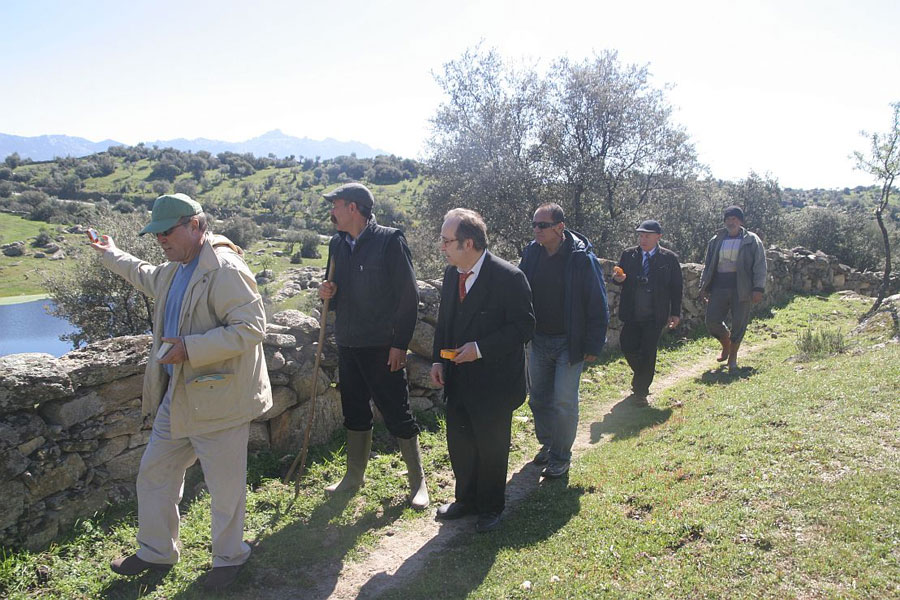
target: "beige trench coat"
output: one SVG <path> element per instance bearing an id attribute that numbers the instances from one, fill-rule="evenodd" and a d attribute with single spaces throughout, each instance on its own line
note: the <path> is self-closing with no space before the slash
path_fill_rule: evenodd
<path id="1" fill-rule="evenodd" d="M 264 307 L 253 276 L 243 259 L 241 250 L 224 236 L 208 235 L 204 241 L 196 268 L 186 290 L 179 319 L 179 331 L 184 340 L 189 360 L 173 366 L 174 387 L 170 413 L 172 438 L 199 435 L 232 427 L 251 421 L 272 406 L 271 389 L 262 346 L 266 328 Z M 116 248 L 101 256 L 102 264 L 147 295 L 155 299 L 153 322 L 153 343 L 143 383 L 142 413 L 154 417 L 168 386 L 168 375 L 156 357 L 163 331 L 166 295 L 180 263 L 168 262 L 156 267 Z"/>

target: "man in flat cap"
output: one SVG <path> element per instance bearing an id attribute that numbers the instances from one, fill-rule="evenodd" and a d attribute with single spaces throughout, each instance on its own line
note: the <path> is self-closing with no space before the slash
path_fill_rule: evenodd
<path id="1" fill-rule="evenodd" d="M 724 210 L 724 227 L 709 241 L 700 282 L 700 296 L 707 303 L 706 318 L 707 329 L 722 344 L 722 350 L 717 360 L 721 362 L 727 361 L 729 372 L 738 373 L 737 354 L 748 323 L 751 305 L 762 301 L 767 275 L 765 248 L 757 235 L 744 228 L 744 212 L 739 206 L 730 206 Z M 725 323 L 725 318 L 730 310 L 732 323 L 731 330 Z"/>
<path id="2" fill-rule="evenodd" d="M 619 317 L 623 324 L 620 336 L 620 347 L 633 372 L 632 383 L 632 397 L 636 406 L 648 406 L 647 396 L 655 373 L 658 340 L 664 327 L 676 328 L 680 321 L 683 281 L 681 269 L 677 255 L 659 244 L 662 234 L 662 228 L 656 220 L 645 220 L 637 229 L 639 242 L 637 246 L 626 249 L 622 254 L 612 278 L 614 283 L 622 286 L 619 304 Z"/>
<path id="3" fill-rule="evenodd" d="M 403 233 L 397 229 L 378 225 L 372 213 L 374 202 L 372 193 L 361 183 L 348 183 L 323 196 L 332 203 L 331 219 L 338 230 L 329 243 L 329 265 L 333 265 L 334 272 L 325 274 L 328 280 L 319 287 L 320 299 L 331 298 L 330 307 L 336 311 L 335 336 L 338 347 L 340 391 L 347 439 L 347 472 L 341 481 L 326 488 L 328 493 L 353 492 L 362 485 L 372 443 L 373 414 L 370 405 L 370 398 L 382 415 L 387 429 L 396 438 L 408 470 L 411 507 L 420 510 L 426 508 L 429 502 L 418 441 L 419 428 L 410 408 L 405 370 L 407 351 L 417 320 L 418 298 L 416 281 L 409 250 Z"/>
<path id="4" fill-rule="evenodd" d="M 271 390 L 262 347 L 266 327 L 264 307 L 253 276 L 242 257 L 242 250 L 226 238 L 210 233 L 208 217 L 197 202 L 183 194 L 161 195 L 154 203 L 151 221 L 139 234 L 153 233 L 169 262 L 155 267 L 118 249 L 109 235 L 92 244 L 103 265 L 155 300 L 153 319 L 153 342 L 144 378 L 142 412 L 154 418 L 150 439 L 142 457 L 137 479 L 138 519 L 138 551 L 133 555 L 113 560 L 111 570 L 122 575 L 136 575 L 147 570 L 166 570 L 178 561 L 179 504 L 181 500 L 186 469 L 199 458 L 211 498 L 212 566 L 203 583 L 206 588 L 219 591 L 231 585 L 251 551 L 243 539 L 245 514 L 247 447 L 250 422 L 272 406 Z"/>

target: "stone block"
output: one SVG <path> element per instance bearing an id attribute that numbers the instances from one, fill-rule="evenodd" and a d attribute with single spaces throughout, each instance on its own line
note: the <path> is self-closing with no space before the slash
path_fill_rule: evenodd
<path id="1" fill-rule="evenodd" d="M 435 406 L 428 397 L 422 396 L 409 396 L 409 403 L 412 411 L 417 412 L 422 412 L 430 410 Z"/>
<path id="2" fill-rule="evenodd" d="M 17 448 L 10 448 L 0 454 L 0 481 L 8 480 L 22 473 L 28 468 L 29 461 Z"/>
<path id="3" fill-rule="evenodd" d="M 101 442 L 97 450 L 86 458 L 86 464 L 90 467 L 95 467 L 108 462 L 123 452 L 128 446 L 130 435 L 122 435 Z"/>
<path id="4" fill-rule="evenodd" d="M 4 529 L 14 524 L 24 511 L 26 496 L 26 488 L 21 482 L 12 480 L 0 483 L 0 512 L 0 530 Z"/>
<path id="5" fill-rule="evenodd" d="M 75 453 L 70 453 L 65 455 L 60 463 L 38 475 L 33 475 L 25 480 L 30 496 L 34 499 L 42 499 L 50 495 L 73 486 L 87 472 L 87 467 L 79 454 Z"/>
<path id="6" fill-rule="evenodd" d="M 248 451 L 253 452 L 266 451 L 270 449 L 269 430 L 267 423 L 253 422 L 250 425 L 248 444 Z"/>
<path id="7" fill-rule="evenodd" d="M 69 352 L 59 359 L 59 363 L 68 375 L 75 388 L 94 386 L 112 382 L 144 372 L 152 342 L 151 335 L 127 336 L 109 339 L 87 345 L 83 348 Z"/>
<path id="8" fill-rule="evenodd" d="M 32 410 L 38 405 L 73 394 L 73 384 L 64 366 L 50 354 L 40 353 L 9 354 L 0 358 L 0 414 L 8 413 L 20 410 Z"/>
<path id="9" fill-rule="evenodd" d="M 313 362 L 310 361 L 303 364 L 293 376 L 291 382 L 291 388 L 296 392 L 300 402 L 304 402 L 310 398 L 312 393 L 312 381 Z M 320 368 L 318 372 L 317 395 L 321 395 L 325 391 L 330 388 L 331 382 L 325 372 Z"/>
<path id="10" fill-rule="evenodd" d="M 139 399 L 136 399 L 132 407 L 125 410 L 115 412 L 108 415 L 103 420 L 101 437 L 106 438 L 113 438 L 128 434 L 134 434 L 140 431 L 143 423 Z"/>
<path id="11" fill-rule="evenodd" d="M 407 375 L 410 388 L 438 389 L 441 387 L 436 385 L 431 381 L 430 372 L 432 363 L 431 360 L 426 359 L 414 354 L 407 354 Z"/>
<path id="12" fill-rule="evenodd" d="M 109 490 L 105 487 L 92 487 L 76 493 L 69 493 L 60 507 L 56 515 L 61 532 L 72 527 L 78 519 L 92 516 L 98 512 L 106 509 L 109 504 Z"/>
<path id="13" fill-rule="evenodd" d="M 151 429 L 145 429 L 137 432 L 129 436 L 129 442 L 128 447 L 133 448 L 142 447 L 147 445 L 151 436 Z"/>
<path id="14" fill-rule="evenodd" d="M 104 401 L 94 390 L 88 393 L 69 400 L 46 403 L 40 407 L 40 413 L 47 422 L 67 429 L 76 424 L 100 415 L 105 411 Z"/>
<path id="15" fill-rule="evenodd" d="M 421 357 L 430 360 L 432 355 L 435 331 L 435 327 L 421 319 L 417 321 L 409 346 L 409 350 Z"/>
<path id="16" fill-rule="evenodd" d="M 287 454 L 299 452 L 308 422 L 312 402 L 306 402 L 283 413 L 269 422 L 270 437 L 272 449 L 276 452 Z M 310 435 L 310 445 L 316 445 L 326 443 L 335 431 L 343 426 L 343 419 L 338 391 L 329 388 L 326 393 L 319 396 L 315 404 L 315 414 Z"/>
<path id="17" fill-rule="evenodd" d="M 298 400 L 297 393 L 289 387 L 281 386 L 274 386 L 272 389 L 273 403 L 272 407 L 267 411 L 255 419 L 256 422 L 263 422 L 271 419 L 279 415 L 289 408 L 297 404 Z"/>
<path id="18" fill-rule="evenodd" d="M 110 480 L 120 480 L 133 481 L 136 477 L 144 450 L 144 446 L 126 450 L 126 451 L 107 462 L 105 466 Z"/>
<path id="19" fill-rule="evenodd" d="M 297 339 L 294 335 L 278 333 L 267 333 L 264 342 L 265 345 L 279 348 L 295 348 L 298 344 Z"/>
<path id="20" fill-rule="evenodd" d="M 57 535 L 59 531 L 58 517 L 49 513 L 48 515 L 35 525 L 28 528 L 23 546 L 27 550 L 35 552 L 45 549 Z"/>

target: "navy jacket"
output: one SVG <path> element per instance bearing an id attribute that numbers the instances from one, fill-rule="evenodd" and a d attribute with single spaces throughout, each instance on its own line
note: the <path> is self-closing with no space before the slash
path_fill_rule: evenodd
<path id="1" fill-rule="evenodd" d="M 410 253 L 401 230 L 377 225 L 373 217 L 360 235 L 352 252 L 346 240 L 347 233 L 339 232 L 332 237 L 329 246 L 329 262 L 334 259 L 335 270 L 334 281 L 337 285 L 337 291 L 329 306 L 336 311 L 335 336 L 338 345 L 353 347 L 371 347 L 388 346 L 406 350 L 412 337 L 417 319 L 418 291 Z"/>
<path id="2" fill-rule="evenodd" d="M 585 355 L 599 355 L 605 345 L 609 316 L 607 296 L 602 274 L 594 258 L 590 241 L 584 236 L 567 228 L 564 232 L 565 239 L 558 251 L 566 254 L 564 300 L 565 311 L 564 320 L 569 346 L 570 363 L 574 364 L 582 361 Z M 525 273 L 531 285 L 540 254 L 546 250 L 533 240 L 523 251 L 519 268 Z"/>

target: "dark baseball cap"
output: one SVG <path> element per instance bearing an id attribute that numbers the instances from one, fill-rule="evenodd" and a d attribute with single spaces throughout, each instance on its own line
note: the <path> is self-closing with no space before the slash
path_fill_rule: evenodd
<path id="1" fill-rule="evenodd" d="M 161 233 L 175 226 L 182 217 L 192 216 L 203 212 L 201 205 L 182 192 L 168 195 L 159 196 L 155 201 L 152 210 L 151 222 L 146 225 L 138 234 L 142 235 L 149 233 Z"/>
<path id="2" fill-rule="evenodd" d="M 341 199 L 347 202 L 352 202 L 356 203 L 358 207 L 365 207 L 372 210 L 374 203 L 374 197 L 367 187 L 359 183 L 347 183 L 322 196 L 330 201 Z"/>
<path id="3" fill-rule="evenodd" d="M 638 232 L 646 232 L 651 233 L 662 234 L 662 230 L 660 225 L 658 221 L 654 220 L 644 220 L 636 230 Z"/>

